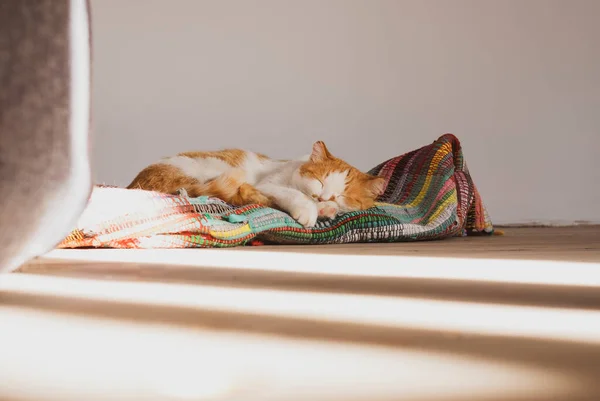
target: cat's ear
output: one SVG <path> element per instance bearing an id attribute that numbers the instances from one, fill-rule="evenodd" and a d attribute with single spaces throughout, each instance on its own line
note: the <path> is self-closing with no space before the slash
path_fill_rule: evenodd
<path id="1" fill-rule="evenodd" d="M 383 195 L 383 194 L 385 190 L 385 178 L 381 177 L 370 176 L 368 182 L 369 188 L 369 190 L 373 195 L 378 196 Z"/>
<path id="2" fill-rule="evenodd" d="M 328 150 L 324 142 L 322 141 L 318 141 L 314 143 L 311 156 L 310 155 L 310 160 L 313 162 L 321 162 L 332 158 L 331 154 Z"/>

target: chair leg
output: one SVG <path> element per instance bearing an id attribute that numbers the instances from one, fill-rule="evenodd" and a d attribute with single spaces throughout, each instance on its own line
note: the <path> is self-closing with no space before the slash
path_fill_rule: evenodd
<path id="1" fill-rule="evenodd" d="M 88 144 L 90 121 L 90 79 L 91 47 L 89 21 L 89 0 L 1 0 L 0 5 L 0 272 L 12 270 L 32 258 L 50 250 L 68 234 L 85 206 L 91 190 Z"/>

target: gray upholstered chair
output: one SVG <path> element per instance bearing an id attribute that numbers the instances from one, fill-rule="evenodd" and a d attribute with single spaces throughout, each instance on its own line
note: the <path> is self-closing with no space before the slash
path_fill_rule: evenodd
<path id="1" fill-rule="evenodd" d="M 0 5 L 0 271 L 7 271 L 34 257 L 50 250 L 66 235 L 85 206 L 91 187 L 88 151 L 88 136 L 90 116 L 90 55 L 89 0 L 1 0 Z"/>

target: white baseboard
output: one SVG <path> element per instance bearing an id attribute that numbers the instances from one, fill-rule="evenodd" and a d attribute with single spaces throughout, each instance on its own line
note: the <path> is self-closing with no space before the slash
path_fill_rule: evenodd
<path id="1" fill-rule="evenodd" d="M 532 221 L 514 222 L 493 222 L 495 227 L 562 227 L 585 226 L 596 226 L 600 225 L 600 220 L 576 220 L 572 221 L 566 220 L 548 220 L 544 221 L 530 220 Z"/>

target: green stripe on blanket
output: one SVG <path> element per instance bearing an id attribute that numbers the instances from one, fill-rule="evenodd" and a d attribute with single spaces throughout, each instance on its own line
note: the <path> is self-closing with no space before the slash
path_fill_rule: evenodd
<path id="1" fill-rule="evenodd" d="M 346 213 L 333 220 L 320 221 L 317 226 L 309 229 L 303 227 L 285 213 L 274 209 L 257 205 L 234 207 L 216 198 L 167 195 L 148 191 L 99 186 L 94 189 L 88 205 L 75 230 L 60 244 L 59 248 L 98 247 L 123 248 L 166 248 L 229 247 L 260 242 L 283 244 L 320 244 L 366 242 L 390 242 L 437 239 L 453 236 L 493 233 L 493 227 L 466 166 L 458 138 L 447 133 L 430 145 L 389 160 L 372 169 L 369 173 L 386 178 L 386 188 L 375 207 L 365 211 Z"/>

